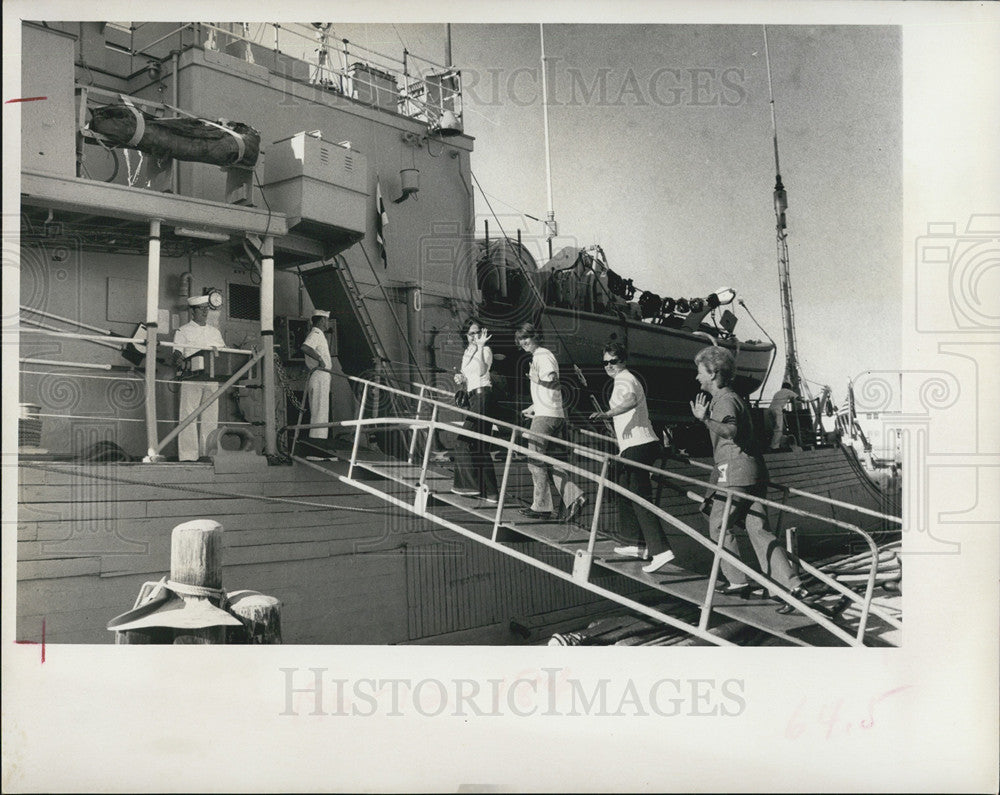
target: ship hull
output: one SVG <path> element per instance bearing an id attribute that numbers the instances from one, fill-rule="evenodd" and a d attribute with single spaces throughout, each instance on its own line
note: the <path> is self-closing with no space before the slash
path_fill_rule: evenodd
<path id="1" fill-rule="evenodd" d="M 629 352 L 629 368 L 639 375 L 646 387 L 651 416 L 655 423 L 668 424 L 691 420 L 689 403 L 698 392 L 694 356 L 704 347 L 715 344 L 732 352 L 736 358 L 737 368 L 734 387 L 740 394 L 749 395 L 763 384 L 775 348 L 771 344 L 741 343 L 733 339 L 718 340 L 703 332 L 693 332 L 609 316 L 547 306 L 542 316 L 542 324 L 549 345 L 561 361 L 577 363 L 591 384 L 606 398 L 611 383 L 599 363 L 605 343 L 621 342 Z"/>
<path id="2" fill-rule="evenodd" d="M 131 607 L 144 582 L 158 580 L 169 572 L 171 528 L 189 519 L 210 518 L 224 525 L 223 586 L 229 591 L 250 588 L 281 600 L 283 642 L 300 644 L 517 644 L 532 640 L 511 634 L 511 623 L 541 625 L 557 620 L 583 620 L 615 606 L 567 582 L 457 536 L 342 483 L 330 474 L 346 474 L 346 463 L 331 462 L 329 475 L 301 465 L 270 467 L 257 474 L 220 472 L 210 464 L 75 463 L 34 460 L 19 463 L 17 639 L 37 641 L 43 630 L 48 643 L 110 643 L 115 640 L 105 623 Z M 875 510 L 886 508 L 849 466 L 844 450 L 831 448 L 797 453 L 774 453 L 766 457 L 773 481 Z M 708 524 L 687 492 L 663 478 L 655 493 L 658 504 L 706 535 Z M 828 526 L 797 516 L 796 536 L 802 544 L 850 549 L 846 536 L 830 538 Z M 701 572 L 711 563 L 704 549 L 679 532 L 670 539 L 685 567 Z M 604 587 L 633 597 L 645 591 L 641 584 L 608 572 L 597 577 Z M 838 508 L 836 516 L 872 532 L 889 531 L 883 521 Z M 823 505 L 772 489 L 770 499 L 823 514 Z M 665 467 L 676 474 L 704 479 L 704 468 L 669 460 Z M 530 494 L 530 478 L 519 466 L 513 496 Z M 378 486 L 408 500 L 406 489 L 382 482 Z M 787 524 L 774 513 L 771 527 L 783 537 Z M 530 542 L 522 542 L 522 552 L 544 554 Z"/>

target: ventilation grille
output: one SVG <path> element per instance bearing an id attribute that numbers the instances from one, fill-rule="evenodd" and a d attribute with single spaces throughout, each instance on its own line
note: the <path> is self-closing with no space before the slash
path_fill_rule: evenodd
<path id="1" fill-rule="evenodd" d="M 255 285 L 237 284 L 229 283 L 228 314 L 229 319 L 260 321 L 260 287 Z"/>

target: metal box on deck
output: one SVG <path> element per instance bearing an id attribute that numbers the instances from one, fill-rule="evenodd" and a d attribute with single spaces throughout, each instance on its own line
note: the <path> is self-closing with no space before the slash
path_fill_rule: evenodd
<path id="1" fill-rule="evenodd" d="M 352 240 L 359 239 L 365 235 L 368 200 L 368 165 L 366 156 L 343 145 L 324 140 L 318 131 L 299 133 L 277 141 L 269 148 L 265 168 L 265 177 L 262 188 L 269 207 L 288 216 L 288 228 L 297 231 L 314 231 L 324 233 L 328 238 L 331 231 Z"/>
<path id="2" fill-rule="evenodd" d="M 348 69 L 348 74 L 353 84 L 353 97 L 361 102 L 392 111 L 398 111 L 399 93 L 396 79 L 393 75 L 363 63 L 353 63 Z"/>

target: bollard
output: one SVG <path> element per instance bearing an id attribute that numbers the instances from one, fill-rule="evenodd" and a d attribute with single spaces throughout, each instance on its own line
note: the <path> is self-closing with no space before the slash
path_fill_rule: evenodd
<path id="1" fill-rule="evenodd" d="M 228 633 L 228 642 L 270 645 L 281 643 L 281 631 L 280 618 L 281 602 L 277 598 L 248 590 L 229 593 L 230 609 L 243 623 L 242 629 L 231 628 Z"/>
<path id="2" fill-rule="evenodd" d="M 204 597 L 219 607 L 224 595 L 222 591 L 222 525 L 212 520 L 193 520 L 177 526 L 173 529 L 171 540 L 171 583 L 183 586 L 190 586 L 190 596 L 197 598 Z M 225 626 L 219 625 L 196 628 L 179 628 L 175 630 L 174 644 L 225 644 Z M 186 588 L 178 588 L 179 593 L 185 594 Z M 210 596 L 212 591 L 219 592 Z"/>
<path id="3" fill-rule="evenodd" d="M 253 591 L 238 591 L 228 596 L 222 586 L 223 527 L 213 520 L 194 520 L 175 526 L 172 531 L 170 575 L 157 582 L 148 582 L 143 585 L 132 609 L 108 622 L 107 628 L 116 632 L 116 643 L 125 645 L 165 643 L 184 644 L 222 644 L 228 642 L 263 644 L 281 643 L 280 612 L 281 603 L 278 599 Z"/>
<path id="4" fill-rule="evenodd" d="M 193 520 L 176 526 L 173 530 L 171 540 L 171 571 L 170 578 L 173 582 L 195 587 L 222 590 L 222 525 L 212 520 Z"/>

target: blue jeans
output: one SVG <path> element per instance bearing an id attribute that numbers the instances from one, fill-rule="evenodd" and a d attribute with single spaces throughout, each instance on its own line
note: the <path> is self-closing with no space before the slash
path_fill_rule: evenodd
<path id="1" fill-rule="evenodd" d="M 533 483 L 533 495 L 531 509 L 538 512 L 552 512 L 554 508 L 551 486 L 554 486 L 564 506 L 568 506 L 583 493 L 579 486 L 569 479 L 565 472 L 555 469 L 549 464 L 529 459 L 528 467 Z M 558 438 L 562 437 L 565 424 L 565 418 L 538 416 L 532 418 L 530 430 Z M 557 458 L 563 455 L 564 448 L 553 449 L 549 453 L 550 443 L 546 440 L 528 436 L 528 448 L 533 451 L 544 453 Z"/>

